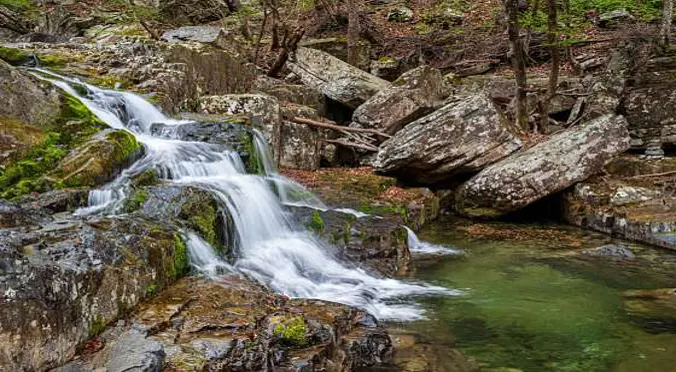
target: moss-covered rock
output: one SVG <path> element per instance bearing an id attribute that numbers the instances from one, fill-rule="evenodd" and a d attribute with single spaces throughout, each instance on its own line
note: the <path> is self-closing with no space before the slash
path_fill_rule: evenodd
<path id="1" fill-rule="evenodd" d="M 10 149 L 0 163 L 5 168 L 0 168 L 0 198 L 12 198 L 34 192 L 42 192 L 65 187 L 95 186 L 110 180 L 140 153 L 141 146 L 129 132 L 120 130 L 98 133 L 108 127 L 76 98 L 61 91 L 45 82 L 24 74 L 0 61 L 0 75 L 9 79 L 0 86 L 0 98 L 5 98 L 8 104 L 0 108 L 0 121 L 8 130 L 0 136 L 0 150 Z"/>
<path id="2" fill-rule="evenodd" d="M 111 130 L 101 133 L 82 145 L 72 150 L 68 156 L 61 160 L 52 174 L 60 177 L 62 184 L 69 187 L 95 186 L 107 182 L 139 156 L 142 148 L 131 133 L 123 130 Z"/>

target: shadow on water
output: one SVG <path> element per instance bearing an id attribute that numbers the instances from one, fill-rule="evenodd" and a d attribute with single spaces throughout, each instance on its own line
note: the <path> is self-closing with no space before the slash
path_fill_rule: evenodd
<path id="1" fill-rule="evenodd" d="M 656 289 L 676 287 L 676 254 L 624 242 L 611 241 L 634 252 L 634 257 L 624 259 L 583 254 L 584 250 L 612 243 L 608 237 L 549 223 L 476 223 L 446 218 L 420 233 L 421 240 L 462 249 L 467 254 L 423 261 L 412 276 L 439 285 L 466 290 L 464 296 L 423 299 L 423 305 L 428 311 L 428 320 L 395 326 L 421 334 L 423 343 L 450 345 L 472 359 L 481 370 L 562 371 L 676 371 L 676 303 L 676 299 L 662 296 Z M 433 370 L 458 370 L 441 367 Z M 627 293 L 639 293 L 632 297 Z"/>

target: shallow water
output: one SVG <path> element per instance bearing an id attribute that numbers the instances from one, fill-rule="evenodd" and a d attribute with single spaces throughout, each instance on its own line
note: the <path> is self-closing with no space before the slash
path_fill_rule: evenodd
<path id="1" fill-rule="evenodd" d="M 609 243 L 609 238 L 566 227 L 556 226 L 480 225 L 489 227 L 467 231 L 468 222 L 445 220 L 420 233 L 420 240 L 464 250 L 465 254 L 430 258 L 412 277 L 451 288 L 464 289 L 465 294 L 457 297 L 441 297 L 420 300 L 428 311 L 429 320 L 394 326 L 402 330 L 415 330 L 427 344 L 454 347 L 471 359 L 483 370 L 564 371 L 676 371 L 676 327 L 652 322 L 639 322 L 626 309 L 622 294 L 625 290 L 676 287 L 676 255 L 624 242 L 612 242 L 630 248 L 637 256 L 631 260 L 618 260 L 578 255 L 581 250 Z"/>

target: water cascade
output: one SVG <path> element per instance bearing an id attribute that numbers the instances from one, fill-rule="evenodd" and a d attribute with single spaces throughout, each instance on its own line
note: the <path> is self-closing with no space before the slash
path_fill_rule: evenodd
<path id="1" fill-rule="evenodd" d="M 208 143 L 183 141 L 152 136 L 150 128 L 153 123 L 163 123 L 168 127 L 181 125 L 187 122 L 169 119 L 151 104 L 138 96 L 127 92 L 105 90 L 42 70 L 35 72 L 78 98 L 102 120 L 112 127 L 129 131 L 144 145 L 145 155 L 104 188 L 90 192 L 89 206 L 75 213 L 81 215 L 118 213 L 129 188 L 129 177 L 154 168 L 161 178 L 173 184 L 197 187 L 210 191 L 222 204 L 232 217 L 235 237 L 234 262 L 230 265 L 217 256 L 211 247 L 195 234 L 185 233 L 191 263 L 196 271 L 207 276 L 215 276 L 228 271 L 247 275 L 277 291 L 292 297 L 315 298 L 343 303 L 365 309 L 380 319 L 410 320 L 422 317 L 422 311 L 414 304 L 404 301 L 401 297 L 428 294 L 457 294 L 447 289 L 420 284 L 405 283 L 398 280 L 377 278 L 340 262 L 329 253 L 331 249 L 292 220 L 283 209 L 283 204 L 300 205 L 323 210 L 327 208 L 313 195 L 298 184 L 279 175 L 270 159 L 267 147 L 260 136 L 255 136 L 255 144 L 265 171 L 264 175 L 247 174 L 238 154 Z M 344 213 L 359 214 L 355 211 L 343 210 Z"/>
<path id="2" fill-rule="evenodd" d="M 462 254 L 462 251 L 455 249 L 450 248 L 443 246 L 434 244 L 420 240 L 413 230 L 407 227 L 405 227 L 408 233 L 408 243 L 409 249 L 412 253 L 434 255 L 453 255 Z"/>

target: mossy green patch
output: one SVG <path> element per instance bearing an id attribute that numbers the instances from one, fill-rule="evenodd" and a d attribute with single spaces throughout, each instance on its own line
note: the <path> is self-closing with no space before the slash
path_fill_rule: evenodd
<path id="1" fill-rule="evenodd" d="M 131 213 L 141 208 L 145 204 L 149 197 L 147 192 L 141 189 L 139 190 L 135 190 L 125 201 L 123 209 L 125 213 Z"/>
<path id="2" fill-rule="evenodd" d="M 307 227 L 313 231 L 318 234 L 322 234 L 324 232 L 325 228 L 326 227 L 325 222 L 318 211 L 313 211 L 312 217 L 311 221 L 307 224 Z"/>
<path id="3" fill-rule="evenodd" d="M 22 159 L 11 164 L 3 170 L 0 170 L 0 198 L 9 199 L 32 192 L 39 192 L 46 191 L 44 188 L 49 186 L 49 182 L 39 179 L 55 167 L 59 160 L 63 158 L 67 153 L 65 146 L 62 142 L 60 134 L 52 132 L 47 134 L 44 140 L 38 145 L 33 147 Z"/>
<path id="4" fill-rule="evenodd" d="M 89 327 L 88 334 L 90 338 L 94 337 L 98 335 L 104 331 L 106 327 L 106 323 L 104 318 L 100 315 L 97 314 L 91 322 Z"/>
<path id="5" fill-rule="evenodd" d="M 263 174 L 265 170 L 263 162 L 256 148 L 253 135 L 250 133 L 245 132 L 242 135 L 241 141 L 244 147 L 244 151 L 248 154 L 248 158 L 245 165 L 248 173 L 253 174 Z"/>
<path id="6" fill-rule="evenodd" d="M 4 47 L 0 47 L 0 59 L 12 65 L 20 65 L 25 63 L 30 60 L 30 55 L 21 49 Z"/>
<path id="7" fill-rule="evenodd" d="M 300 316 L 289 319 L 275 326 L 273 333 L 275 336 L 280 338 L 280 342 L 286 346 L 296 348 L 301 348 L 308 345 L 307 329 L 304 318 Z"/>
<path id="8" fill-rule="evenodd" d="M 219 243 L 217 231 L 218 226 L 218 210 L 212 199 L 208 199 L 206 195 L 195 195 L 182 205 L 179 217 L 186 221 L 189 227 L 200 234 L 211 246 L 218 250 L 222 249 L 221 244 Z"/>
<path id="9" fill-rule="evenodd" d="M 140 187 L 145 187 L 157 185 L 159 181 L 157 173 L 154 169 L 149 169 L 131 178 L 131 182 L 132 186 L 137 188 Z"/>
<path id="10" fill-rule="evenodd" d="M 189 261 L 187 251 L 187 247 L 185 243 L 179 234 L 174 234 L 174 253 L 173 257 L 174 263 L 174 274 L 173 276 L 175 280 L 187 274 L 189 270 Z"/>

